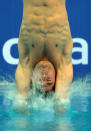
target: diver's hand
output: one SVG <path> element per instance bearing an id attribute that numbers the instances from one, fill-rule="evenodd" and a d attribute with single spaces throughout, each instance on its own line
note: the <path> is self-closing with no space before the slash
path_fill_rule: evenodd
<path id="1" fill-rule="evenodd" d="M 19 93 L 15 98 L 14 102 L 13 103 L 13 108 L 15 112 L 20 112 L 25 113 L 27 108 L 28 103 L 24 96 L 21 96 Z"/>
<path id="2" fill-rule="evenodd" d="M 54 102 L 54 107 L 55 113 L 63 113 L 67 112 L 68 109 L 70 105 L 70 100 L 68 99 L 60 99 L 62 100 L 56 99 Z"/>
<path id="3" fill-rule="evenodd" d="M 55 105 L 54 104 L 54 109 L 56 114 L 60 113 L 64 113 L 67 112 L 67 108 L 66 110 L 63 106 Z"/>

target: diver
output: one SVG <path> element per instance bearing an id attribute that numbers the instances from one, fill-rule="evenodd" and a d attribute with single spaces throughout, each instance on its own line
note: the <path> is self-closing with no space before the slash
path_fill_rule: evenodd
<path id="1" fill-rule="evenodd" d="M 72 56 L 72 51 L 73 43 L 69 25 L 67 13 L 65 4 L 65 0 L 23 0 L 23 17 L 21 26 L 19 34 L 18 48 L 19 50 L 19 62 L 16 71 L 15 75 L 16 83 L 18 90 L 19 94 L 23 96 L 25 101 L 27 101 L 29 97 L 29 92 L 31 91 L 32 85 L 36 85 L 36 81 L 40 79 L 41 82 L 42 80 L 42 88 L 46 91 L 50 91 L 52 90 L 54 85 L 55 85 L 54 93 L 58 95 L 58 100 L 64 100 L 64 102 L 67 98 L 67 93 L 69 89 L 72 82 L 73 77 Z M 39 70 L 41 71 L 40 76 L 45 80 L 43 80 L 37 76 L 35 81 L 34 73 L 35 75 L 37 69 L 37 72 L 40 66 L 38 68 L 38 63 L 43 65 L 41 69 Z M 41 74 L 44 72 L 45 77 Z M 45 75 L 48 70 L 50 71 Z M 47 66 L 50 65 L 49 67 Z"/>

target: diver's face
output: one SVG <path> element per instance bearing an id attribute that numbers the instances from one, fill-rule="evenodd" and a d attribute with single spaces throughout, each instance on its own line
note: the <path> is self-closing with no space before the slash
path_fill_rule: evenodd
<path id="1" fill-rule="evenodd" d="M 37 65 L 36 66 L 34 70 L 33 79 L 33 84 L 37 85 L 35 84 L 40 83 L 42 83 L 40 85 L 40 89 L 42 89 L 44 91 L 51 91 L 55 83 L 55 70 L 52 64 L 47 61 L 42 61 L 44 62 L 41 62 Z"/>
<path id="2" fill-rule="evenodd" d="M 41 83 L 42 84 L 41 87 L 44 91 L 51 91 L 55 83 L 55 72 L 54 68 L 53 68 L 49 65 L 47 64 L 43 64 L 45 65 L 40 66 L 39 70 L 40 74 L 39 80 Z"/>

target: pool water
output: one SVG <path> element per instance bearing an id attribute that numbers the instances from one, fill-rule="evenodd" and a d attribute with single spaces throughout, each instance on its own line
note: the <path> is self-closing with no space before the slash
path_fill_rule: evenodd
<path id="1" fill-rule="evenodd" d="M 68 107 L 67 108 L 67 112 L 63 113 L 57 112 L 56 113 L 53 107 L 53 104 L 54 98 L 52 93 L 45 97 L 43 95 L 33 91 L 32 92 L 30 96 L 31 96 L 27 105 L 26 106 L 27 111 L 25 112 L 18 112 L 14 110 L 17 108 L 21 108 L 16 103 L 16 106 L 14 102 L 16 95 L 17 97 L 17 91 L 15 82 L 12 82 L 4 81 L 0 83 L 0 131 L 45 131 L 87 131 L 91 131 L 91 86 L 90 77 L 87 77 L 82 80 L 83 79 L 81 79 L 74 81 L 70 89 L 69 94 L 70 103 Z"/>

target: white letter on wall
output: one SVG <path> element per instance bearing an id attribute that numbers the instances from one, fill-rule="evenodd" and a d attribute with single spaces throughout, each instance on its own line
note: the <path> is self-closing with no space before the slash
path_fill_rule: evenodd
<path id="1" fill-rule="evenodd" d="M 81 64 L 85 65 L 88 64 L 88 43 L 86 42 L 87 41 L 81 38 L 74 38 L 73 41 L 73 43 L 77 43 L 81 44 L 81 47 L 75 47 L 72 49 L 72 53 L 79 52 L 80 52 L 82 57 L 79 59 L 72 59 L 72 63 L 75 65 Z"/>
<path id="2" fill-rule="evenodd" d="M 15 65 L 18 64 L 19 59 L 17 58 L 12 57 L 10 52 L 11 48 L 13 45 L 18 43 L 18 38 L 15 38 L 11 39 L 5 42 L 4 46 L 3 47 L 3 56 L 5 60 L 7 63 Z"/>

